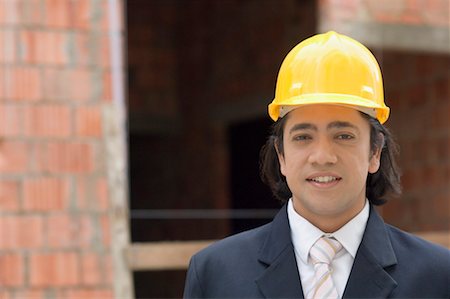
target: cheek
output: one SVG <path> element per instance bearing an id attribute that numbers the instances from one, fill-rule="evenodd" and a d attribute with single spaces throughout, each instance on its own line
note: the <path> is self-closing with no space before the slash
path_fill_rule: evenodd
<path id="1" fill-rule="evenodd" d="M 292 150 L 292 148 L 286 147 L 284 149 L 284 156 L 279 155 L 280 170 L 282 174 L 286 177 L 290 176 L 291 175 L 296 172 L 297 169 L 299 169 L 299 163 L 301 163 L 299 160 L 299 155 L 298 151 Z"/>
<path id="2" fill-rule="evenodd" d="M 350 171 L 357 173 L 363 177 L 367 176 L 367 175 L 370 170 L 372 166 L 372 160 L 369 156 L 369 150 L 364 147 L 359 147 L 349 151 L 348 149 L 341 152 L 342 157 L 346 157 L 342 159 L 345 160 L 346 167 L 350 169 Z"/>

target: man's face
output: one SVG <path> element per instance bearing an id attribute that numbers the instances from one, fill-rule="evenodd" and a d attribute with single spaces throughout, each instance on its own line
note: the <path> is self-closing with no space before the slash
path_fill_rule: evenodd
<path id="1" fill-rule="evenodd" d="M 365 202 L 365 195 L 366 181 L 368 173 L 374 173 L 379 169 L 380 155 L 380 150 L 371 155 L 370 146 L 370 126 L 367 120 L 362 117 L 358 111 L 350 108 L 330 105 L 310 105 L 297 108 L 289 113 L 285 126 L 283 143 L 284 155 L 279 152 L 279 160 L 282 174 L 286 177 L 287 183 L 292 193 L 295 211 L 323 230 L 334 230 L 343 225 L 361 211 Z M 320 227 L 324 222 L 328 227 Z"/>

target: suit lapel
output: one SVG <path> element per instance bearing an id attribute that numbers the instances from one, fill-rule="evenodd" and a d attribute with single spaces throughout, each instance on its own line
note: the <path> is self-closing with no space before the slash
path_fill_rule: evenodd
<path id="1" fill-rule="evenodd" d="M 267 266 L 266 270 L 263 273 L 256 281 L 259 288 L 263 295 L 267 298 L 303 298 L 303 294 L 294 251 L 291 239 L 290 229 L 287 214 L 286 204 L 276 216 L 273 221 L 271 230 L 263 246 L 260 251 L 259 261 Z"/>
<path id="2" fill-rule="evenodd" d="M 363 238 L 355 258 L 355 260 L 342 298 L 387 298 L 398 284 L 385 269 L 398 263 L 383 221 L 376 211 L 371 206 L 371 211 Z M 260 251 L 259 261 L 268 267 L 256 281 L 261 292 L 267 298 L 303 298 L 303 294 L 294 251 L 291 239 L 290 229 L 288 221 L 286 206 L 284 206 L 274 219 L 270 233 Z"/>
<path id="3" fill-rule="evenodd" d="M 371 211 L 363 238 L 360 246 L 357 252 L 353 266 L 342 298 L 386 298 L 393 290 L 398 285 L 385 269 L 398 263 L 388 235 L 386 231 L 384 222 L 375 210 L 371 206 Z"/>

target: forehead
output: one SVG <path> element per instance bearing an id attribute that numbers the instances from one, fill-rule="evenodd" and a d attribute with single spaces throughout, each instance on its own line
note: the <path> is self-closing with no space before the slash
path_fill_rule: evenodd
<path id="1" fill-rule="evenodd" d="M 334 122 L 344 122 L 349 123 L 362 130 L 370 128 L 368 121 L 363 117 L 359 111 L 348 107 L 333 105 L 307 105 L 305 106 L 301 106 L 293 110 L 286 115 L 287 119 L 285 129 L 300 123 L 312 124 L 318 127 L 325 126 Z"/>

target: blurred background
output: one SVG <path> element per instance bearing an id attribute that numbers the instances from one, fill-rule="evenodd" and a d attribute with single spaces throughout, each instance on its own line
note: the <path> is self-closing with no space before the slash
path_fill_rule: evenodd
<path id="1" fill-rule="evenodd" d="M 401 148 L 399 160 L 402 170 L 403 195 L 380 208 L 385 221 L 435 242 L 450 247 L 450 61 L 449 0 L 64 0 L 0 0 L 0 299 L 43 298 L 176 298 L 182 295 L 187 262 L 193 253 L 214 240 L 269 222 L 280 206 L 259 178 L 259 150 L 264 143 L 271 123 L 266 111 L 272 99 L 278 70 L 284 57 L 298 42 L 316 33 L 334 30 L 357 39 L 369 47 L 379 61 L 384 78 L 386 104 L 392 108 L 387 127 L 394 133 Z"/>

